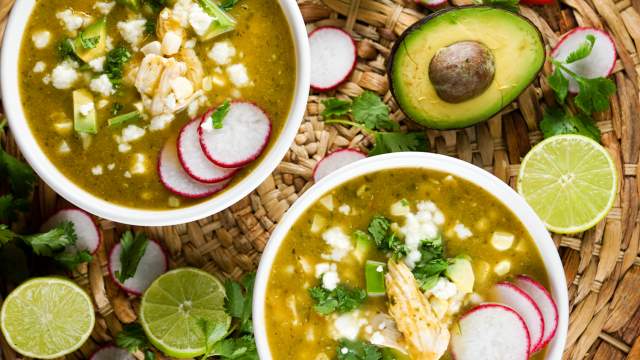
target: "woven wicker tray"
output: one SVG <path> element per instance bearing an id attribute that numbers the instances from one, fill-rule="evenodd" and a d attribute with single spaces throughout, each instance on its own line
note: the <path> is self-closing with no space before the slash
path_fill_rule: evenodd
<path id="1" fill-rule="evenodd" d="M 562 0 L 562 3 L 533 9 L 522 6 L 521 13 L 534 22 L 541 31 L 548 46 L 554 46 L 561 34 L 577 26 L 604 28 L 614 36 L 619 56 L 613 77 L 618 87 L 610 111 L 597 115 L 598 126 L 602 131 L 602 141 L 612 154 L 622 175 L 619 195 L 614 208 L 605 219 L 593 229 L 576 236 L 553 236 L 562 258 L 569 291 L 571 315 L 565 359 L 640 359 L 640 259 L 638 255 L 640 236 L 638 218 L 640 185 L 638 181 L 640 136 L 640 108 L 638 90 L 640 66 L 640 0 Z M 137 228 L 163 243 L 170 254 L 172 267 L 195 266 L 224 277 L 238 278 L 246 272 L 255 270 L 270 233 L 285 211 L 312 184 L 311 175 L 314 164 L 330 150 L 348 147 L 368 148 L 372 141 L 357 129 L 323 125 L 319 118 L 322 96 L 312 95 L 308 103 L 306 116 L 293 145 L 275 172 L 253 193 L 225 211 L 196 222 L 171 227 Z M 325 25 L 344 27 L 358 40 L 359 63 L 350 80 L 331 95 L 356 96 L 366 89 L 379 93 L 392 108 L 392 118 L 408 128 L 417 128 L 407 121 L 389 94 L 384 64 L 393 42 L 402 31 L 425 14 L 410 0 L 299 0 L 299 5 L 309 28 Z M 553 95 L 544 80 L 540 80 L 525 91 L 514 104 L 487 122 L 466 129 L 454 131 L 426 131 L 432 145 L 432 151 L 457 157 L 490 171 L 513 186 L 521 158 L 541 137 L 538 127 L 542 103 L 552 103 Z M 95 302 L 97 321 L 92 337 L 81 349 L 67 358 L 86 358 L 99 345 L 110 341 L 123 325 L 135 320 L 139 300 L 122 293 L 109 279 L 106 269 L 106 253 L 128 227 L 101 219 L 100 224 L 104 241 L 95 261 L 74 272 L 74 280 L 90 292 Z M 35 205 L 30 219 L 35 222 L 67 204 L 42 182 L 37 187 Z M 1 355 L 8 360 L 19 358 L 0 336 Z M 0 17 L 2 23 L 15 0 L 0 0 Z M 9 134 L 1 143 L 10 153 L 18 154 L 17 149 Z M 464 4 L 469 0 L 451 0 L 456 5 Z"/>

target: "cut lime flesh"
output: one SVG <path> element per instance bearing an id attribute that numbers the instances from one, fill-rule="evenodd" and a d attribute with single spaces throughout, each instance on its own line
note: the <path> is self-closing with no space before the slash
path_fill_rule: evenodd
<path id="1" fill-rule="evenodd" d="M 617 173 L 614 161 L 604 147 L 589 138 L 578 135 L 559 135 L 547 139 L 535 146 L 524 159 L 521 166 L 517 185 L 518 191 L 525 199 L 544 222 L 549 230 L 559 233 L 568 234 L 582 232 L 594 226 L 605 217 L 613 205 L 617 194 Z"/>
<path id="2" fill-rule="evenodd" d="M 197 323 L 198 318 L 209 321 L 212 325 L 223 324 L 225 329 L 229 328 L 231 319 L 224 309 L 225 293 L 224 287 L 217 278 L 201 270 L 190 268 L 181 268 L 169 272 L 156 279 L 144 294 L 140 311 L 140 321 L 150 341 L 159 349 L 167 355 L 178 358 L 192 358 L 203 354 L 205 350 L 205 342 L 203 334 Z"/>
<path id="3" fill-rule="evenodd" d="M 3 334 L 10 346 L 16 351 L 24 356 L 45 359 L 59 358 L 76 350 L 90 337 L 95 321 L 95 316 L 92 302 L 87 293 L 73 282 L 60 278 L 35 278 L 24 283 L 14 290 L 4 301 L 0 315 L 0 321 Z"/>

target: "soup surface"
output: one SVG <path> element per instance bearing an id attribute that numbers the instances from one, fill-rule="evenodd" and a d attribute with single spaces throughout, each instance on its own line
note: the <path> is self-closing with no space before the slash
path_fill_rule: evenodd
<path id="1" fill-rule="evenodd" d="M 163 144 L 176 138 L 184 123 L 229 99 L 254 102 L 268 114 L 273 126 L 270 144 L 277 138 L 287 118 L 295 85 L 295 63 L 293 42 L 286 19 L 276 0 L 242 0 L 225 12 L 235 20 L 235 26 L 211 33 L 215 22 L 202 7 L 212 1 L 193 0 L 153 1 L 37 0 L 23 38 L 19 68 L 22 105 L 31 128 L 46 155 L 65 176 L 86 190 L 107 201 L 136 208 L 162 209 L 187 206 L 199 201 L 175 195 L 163 187 L 156 170 L 158 156 Z M 94 128 L 78 130 L 78 116 L 95 115 Z M 235 175 L 231 183 L 236 182 L 252 171 L 259 159 Z M 165 82 L 170 64 L 176 65 L 180 73 Z M 78 105 L 88 97 L 94 103 Z M 125 115 L 113 124 L 108 120 Z M 138 7 L 126 7 L 124 3 L 133 4 Z M 100 35 L 104 29 L 106 37 Z"/>
<path id="2" fill-rule="evenodd" d="M 376 272 L 386 271 L 387 264 L 405 264 L 412 269 L 415 278 L 441 322 L 450 331 L 454 331 L 457 318 L 474 305 L 486 301 L 492 301 L 490 291 L 493 285 L 525 273 L 547 287 L 547 275 L 537 249 L 526 229 L 506 206 L 478 186 L 447 174 L 421 169 L 395 169 L 372 173 L 347 182 L 329 192 L 309 208 L 290 230 L 275 259 L 267 288 L 265 314 L 270 350 L 274 359 L 335 359 L 348 352 L 343 347 L 344 340 L 376 344 L 387 343 L 393 336 L 380 330 L 382 322 L 393 324 L 397 320 L 389 316 L 391 304 L 382 285 L 369 278 L 372 263 Z M 470 273 L 460 277 L 451 268 L 454 263 L 470 263 Z M 357 295 L 351 304 L 343 303 L 341 296 L 352 298 L 366 289 L 366 296 Z M 445 270 L 428 268 L 443 262 Z M 381 230 L 387 234 L 382 243 L 378 241 Z M 338 299 L 337 304 L 325 301 L 333 296 Z M 402 334 L 394 340 L 402 347 Z M 451 358 L 447 350 L 441 358 Z M 544 358 L 539 352 L 533 359 Z M 390 355 L 390 359 L 403 357 Z"/>

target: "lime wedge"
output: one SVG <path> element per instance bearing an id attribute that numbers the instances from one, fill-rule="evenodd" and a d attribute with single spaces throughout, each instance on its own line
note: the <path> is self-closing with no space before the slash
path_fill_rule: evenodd
<path id="1" fill-rule="evenodd" d="M 605 217 L 613 205 L 617 191 L 617 173 L 613 160 L 605 148 L 591 139 L 578 135 L 559 135 L 546 139 L 534 147 L 526 156 L 521 165 L 517 186 L 519 192 L 526 200 L 545 223 L 548 229 L 557 233 L 570 234 L 584 231 L 594 226 Z"/>
<path id="2" fill-rule="evenodd" d="M 178 358 L 192 358 L 203 354 L 205 350 L 205 340 L 201 330 L 196 323 L 198 319 L 208 320 L 212 325 L 223 324 L 228 329 L 232 318 L 224 310 L 225 290 L 221 282 L 215 277 L 201 270 L 190 268 L 181 268 L 163 274 L 152 283 L 143 296 L 140 312 L 140 321 L 150 341 L 159 349 L 167 355 Z"/>
<path id="3" fill-rule="evenodd" d="M 10 346 L 19 353 L 27 357 L 46 359 L 59 358 L 80 348 L 89 337 L 94 327 L 95 317 L 92 301 L 84 290 L 72 282 L 61 278 L 35 278 L 24 283 L 14 290 L 5 300 L 0 313 L 0 321 L 2 332 Z"/>

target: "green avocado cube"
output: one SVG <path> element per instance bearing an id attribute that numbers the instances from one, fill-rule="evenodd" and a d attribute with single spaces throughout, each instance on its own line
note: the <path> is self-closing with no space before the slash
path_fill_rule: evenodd
<path id="1" fill-rule="evenodd" d="M 81 89 L 73 91 L 74 119 L 74 128 L 76 132 L 82 133 L 97 134 L 97 118 L 93 95 L 87 89 Z"/>

